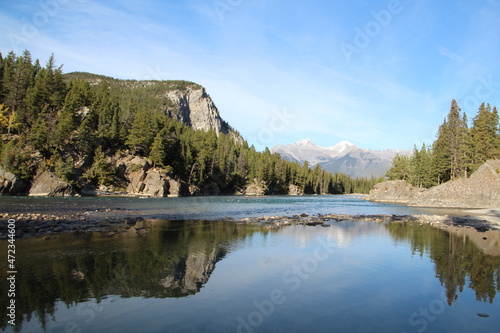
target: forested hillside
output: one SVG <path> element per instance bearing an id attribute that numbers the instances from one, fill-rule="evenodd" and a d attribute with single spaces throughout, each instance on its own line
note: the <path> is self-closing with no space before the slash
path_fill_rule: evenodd
<path id="1" fill-rule="evenodd" d="M 453 99 L 449 113 L 440 127 L 436 139 L 431 146 L 423 145 L 420 150 L 415 146 L 413 156 L 404 156 L 398 155 L 394 158 L 392 166 L 386 176 L 391 180 L 405 180 L 415 186 L 428 188 L 455 179 L 469 176 L 488 160 L 500 158 L 500 136 L 499 117 L 497 108 L 483 103 L 473 119 L 470 128 L 466 113 L 461 112 L 457 102 Z"/>
<path id="2" fill-rule="evenodd" d="M 1 167 L 30 184 L 37 174 L 47 170 L 75 188 L 77 192 L 88 186 L 112 188 L 125 188 L 123 174 L 112 162 L 112 157 L 125 154 L 148 158 L 153 166 L 171 177 L 201 188 L 207 184 L 216 184 L 222 192 L 231 193 L 238 192 L 248 184 L 256 181 L 265 183 L 267 193 L 288 193 L 290 185 L 295 185 L 305 193 L 339 193 L 368 192 L 377 180 L 373 179 L 353 179 L 343 174 L 332 175 L 317 166 L 313 168 L 284 160 L 277 154 L 271 154 L 269 150 L 258 152 L 225 123 L 221 125 L 228 130 L 196 130 L 175 118 L 180 106 L 167 97 L 166 92 L 200 89 L 199 84 L 183 81 L 147 81 L 119 80 L 87 73 L 62 74 L 62 66 L 57 67 L 53 55 L 43 67 L 38 60 L 33 61 L 29 52 L 25 51 L 20 57 L 10 51 L 4 58 L 0 53 L 0 132 L 2 136 L 0 161 Z"/>

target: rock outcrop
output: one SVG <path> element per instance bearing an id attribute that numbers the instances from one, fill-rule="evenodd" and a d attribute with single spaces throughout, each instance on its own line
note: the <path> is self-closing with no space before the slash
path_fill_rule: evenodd
<path id="1" fill-rule="evenodd" d="M 268 188 L 267 184 L 263 181 L 259 181 L 255 178 L 251 183 L 247 185 L 243 192 L 245 195 L 254 196 L 261 196 L 266 194 L 268 190 Z"/>
<path id="2" fill-rule="evenodd" d="M 500 160 L 489 160 L 468 178 L 462 178 L 439 185 L 426 190 L 413 187 L 406 182 L 401 180 L 395 181 L 388 181 L 377 184 L 371 192 L 368 198 L 370 201 L 403 203 L 410 206 L 425 207 L 475 208 L 500 208 Z"/>
<path id="3" fill-rule="evenodd" d="M 177 197 L 182 196 L 195 195 L 199 193 L 199 189 L 195 186 L 190 186 L 186 183 L 172 178 L 167 172 L 159 168 L 153 167 L 151 162 L 147 158 L 135 156 L 127 155 L 118 159 L 115 164 L 121 175 L 128 183 L 126 190 L 127 194 L 132 195 L 138 195 L 154 197 Z"/>
<path id="4" fill-rule="evenodd" d="M 289 187 L 288 194 L 291 195 L 304 195 L 304 193 L 303 189 L 298 186 L 294 185 L 295 184 L 290 184 Z"/>
<path id="5" fill-rule="evenodd" d="M 387 202 L 402 203 L 406 204 L 414 198 L 415 194 L 423 191 L 423 189 L 415 188 L 410 184 L 403 180 L 397 180 L 393 181 L 386 181 L 375 185 L 373 189 L 370 191 L 369 198 L 370 201 L 383 202 Z"/>
<path id="6" fill-rule="evenodd" d="M 178 90 L 168 91 L 166 95 L 173 103 L 174 107 L 168 107 L 166 111 L 167 115 L 184 123 L 196 130 L 202 130 L 207 131 L 213 129 L 217 134 L 221 133 L 228 134 L 231 130 L 227 123 L 223 121 L 216 106 L 210 97 L 206 92 L 204 88 L 196 85 L 187 87 L 186 90 Z"/>
<path id="7" fill-rule="evenodd" d="M 27 183 L 23 181 L 23 180 L 12 173 L 2 169 L 0 169 L 0 195 L 19 195 L 26 194 L 28 187 Z"/>
<path id="8" fill-rule="evenodd" d="M 163 197 L 168 196 L 169 192 L 169 181 L 165 174 L 163 174 L 159 169 L 153 168 L 146 171 L 142 169 L 131 173 L 129 177 L 130 182 L 127 188 L 127 192 L 130 194 L 141 195 L 156 197 Z"/>
<path id="9" fill-rule="evenodd" d="M 62 180 L 52 173 L 53 172 L 45 171 L 37 175 L 34 180 L 31 187 L 29 192 L 29 196 L 77 196 L 77 193 L 72 185 Z"/>
<path id="10" fill-rule="evenodd" d="M 411 206 L 416 206 L 468 208 L 500 208 L 500 160 L 490 160 L 485 163 L 475 172 L 468 179 L 464 178 L 448 182 L 425 191 L 414 196 L 408 203 Z"/>

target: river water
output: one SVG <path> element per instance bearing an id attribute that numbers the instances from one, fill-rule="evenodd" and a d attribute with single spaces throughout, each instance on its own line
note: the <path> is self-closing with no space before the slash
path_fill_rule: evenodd
<path id="1" fill-rule="evenodd" d="M 100 215 L 106 207 L 118 211 L 125 210 L 141 216 L 164 218 L 140 221 L 134 227 L 110 237 L 103 233 L 80 235 L 64 234 L 47 241 L 32 237 L 16 239 L 16 328 L 7 323 L 7 241 L 0 241 L 1 308 L 1 328 L 8 332 L 343 332 L 496 332 L 500 326 L 500 303 L 497 298 L 500 287 L 500 257 L 495 254 L 500 242 L 492 242 L 486 251 L 481 238 L 436 229 L 428 225 L 366 222 L 329 222 L 330 227 L 297 225 L 272 229 L 216 219 L 228 216 L 238 218 L 249 216 L 330 213 L 361 214 L 396 214 L 445 213 L 441 210 L 414 209 L 396 205 L 371 203 L 351 196 L 316 196 L 312 197 L 270 197 L 256 198 L 234 197 L 147 199 L 129 198 L 2 198 L 2 209 L 34 211 L 93 211 Z M 176 216 L 184 220 L 167 220 Z"/>

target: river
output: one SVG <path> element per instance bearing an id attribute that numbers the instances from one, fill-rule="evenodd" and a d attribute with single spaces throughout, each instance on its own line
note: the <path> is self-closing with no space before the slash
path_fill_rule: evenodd
<path id="1" fill-rule="evenodd" d="M 497 332 L 500 324 L 500 303 L 496 294 L 500 291 L 500 257 L 482 249 L 467 236 L 414 223 L 328 222 L 329 227 L 296 225 L 272 229 L 230 221 L 217 221 L 223 217 L 243 218 L 251 216 L 337 213 L 342 214 L 438 214 L 451 212 L 368 202 L 352 196 L 318 196 L 290 197 L 248 197 L 174 198 L 0 198 L 0 208 L 15 212 L 87 211 L 106 215 L 106 208 L 141 215 L 147 219 L 111 237 L 99 232 L 84 235 L 62 234 L 48 241 L 35 237 L 16 239 L 16 329 L 8 323 L 7 241 L 1 241 L 0 265 L 2 282 L 1 328 L 8 332 L 359 332 Z M 500 247 L 496 240 L 491 246 Z"/>

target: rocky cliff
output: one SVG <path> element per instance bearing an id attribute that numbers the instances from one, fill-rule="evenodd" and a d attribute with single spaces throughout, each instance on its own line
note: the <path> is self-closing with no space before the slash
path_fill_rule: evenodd
<path id="1" fill-rule="evenodd" d="M 489 160 L 468 178 L 463 178 L 436 186 L 426 190 L 415 188 L 404 181 L 388 181 L 376 185 L 369 195 L 369 200 L 380 202 L 395 202 L 404 203 L 410 206 L 425 207 L 481 208 L 500 208 L 500 160 Z"/>
<path id="2" fill-rule="evenodd" d="M 229 134 L 232 130 L 226 122 L 222 120 L 218 110 L 214 103 L 203 87 L 193 85 L 184 90 L 175 90 L 166 92 L 165 97 L 172 101 L 173 106 L 167 107 L 166 112 L 168 116 L 184 123 L 196 130 L 205 130 L 203 131 L 214 130 L 218 134 L 220 133 Z"/>
<path id="3" fill-rule="evenodd" d="M 67 80 L 76 79 L 82 79 L 88 82 L 92 85 L 98 84 L 102 81 L 106 81 L 109 85 L 112 91 L 130 91 L 139 99 L 144 100 L 148 100 L 147 105 L 150 108 L 162 110 L 170 117 L 180 121 L 196 130 L 214 130 L 217 134 L 222 133 L 231 135 L 236 141 L 243 142 L 242 137 L 225 121 L 221 117 L 219 111 L 208 93 L 203 86 L 189 81 L 156 81 L 146 80 L 142 81 L 130 80 L 121 80 L 95 74 L 80 72 L 72 72 L 64 75 Z"/>

